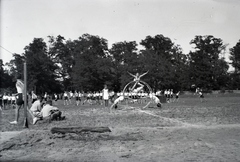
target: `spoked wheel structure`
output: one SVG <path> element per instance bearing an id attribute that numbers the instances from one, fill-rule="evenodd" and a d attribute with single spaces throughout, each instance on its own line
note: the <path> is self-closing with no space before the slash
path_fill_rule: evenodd
<path id="1" fill-rule="evenodd" d="M 123 101 L 118 105 L 126 109 L 142 108 L 146 106 L 151 100 L 150 96 L 148 95 L 152 93 L 152 90 L 150 86 L 145 82 L 140 80 L 141 81 L 132 81 L 127 84 L 126 85 L 123 90 L 122 93 L 122 94 L 124 97 L 124 101 Z M 142 86 L 144 87 L 139 91 L 137 93 L 136 89 L 140 88 Z"/>

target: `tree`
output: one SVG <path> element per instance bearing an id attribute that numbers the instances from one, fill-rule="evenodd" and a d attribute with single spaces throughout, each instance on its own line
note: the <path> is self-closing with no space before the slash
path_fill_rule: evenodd
<path id="1" fill-rule="evenodd" d="M 230 55 L 229 59 L 232 61 L 231 64 L 234 68 L 234 73 L 231 74 L 232 82 L 232 88 L 234 88 L 235 90 L 235 88 L 239 89 L 240 87 L 240 40 L 239 40 L 234 47 L 230 49 Z"/>
<path id="2" fill-rule="evenodd" d="M 195 45 L 195 50 L 194 52 L 190 51 L 189 55 L 190 63 L 190 83 L 203 88 L 208 89 L 218 89 L 223 86 L 227 83 L 221 83 L 222 79 L 223 80 L 222 76 L 226 76 L 228 67 L 226 62 L 223 57 L 221 59 L 220 54 L 225 51 L 226 45 L 225 46 L 220 38 L 216 38 L 212 36 L 197 36 L 189 43 Z"/>
<path id="3" fill-rule="evenodd" d="M 171 62 L 173 70 L 173 77 L 174 77 L 173 81 L 174 83 L 173 87 L 175 91 L 184 90 L 185 88 L 185 90 L 189 88 L 189 64 L 188 60 L 187 55 L 182 53 L 182 50 L 180 46 L 178 45 L 173 45 L 172 50 L 172 55 Z"/>
<path id="4" fill-rule="evenodd" d="M 5 91 L 7 91 L 7 89 L 13 92 L 14 87 L 15 89 L 14 85 L 13 78 L 6 70 L 5 71 L 3 67 L 4 65 L 2 59 L 0 59 L 0 92 Z"/>
<path id="5" fill-rule="evenodd" d="M 173 88 L 175 84 L 174 77 L 174 68 L 172 63 L 176 53 L 178 53 L 175 48 L 174 50 L 174 45 L 171 40 L 171 39 L 162 35 L 157 35 L 154 37 L 148 36 L 143 40 L 139 43 L 146 48 L 144 49 L 146 50 L 142 50 L 139 57 L 141 61 L 141 65 L 144 65 L 143 68 L 150 71 L 149 72 L 147 79 L 146 77 L 146 82 L 150 84 L 154 90 L 170 88 Z"/>
<path id="6" fill-rule="evenodd" d="M 13 55 L 13 59 L 11 60 L 9 60 L 11 61 L 5 64 L 9 67 L 9 71 L 10 75 L 15 76 L 15 78 L 18 76 L 22 76 L 22 80 L 23 78 L 23 73 L 24 75 L 23 69 L 25 58 L 23 55 L 18 54 L 14 53 Z"/>
<path id="7" fill-rule="evenodd" d="M 239 40 L 234 47 L 230 49 L 230 55 L 229 59 L 233 62 L 231 63 L 232 65 L 235 69 L 235 73 L 239 73 L 240 71 L 240 40 Z"/>
<path id="8" fill-rule="evenodd" d="M 138 72 L 142 72 L 144 71 L 141 66 L 138 62 L 137 49 L 137 44 L 135 41 L 129 42 L 123 41 L 125 42 L 120 42 L 113 44 L 111 49 L 109 50 L 113 64 L 114 72 L 114 77 L 113 81 L 114 89 L 115 91 L 119 91 L 124 88 L 125 85 L 132 79 L 127 72 L 128 71 L 134 73 Z"/>
<path id="9" fill-rule="evenodd" d="M 63 36 L 59 35 L 56 38 L 52 36 L 49 36 L 49 41 L 50 45 L 49 50 L 49 55 L 51 59 L 55 64 L 57 67 L 56 71 L 55 71 L 60 81 L 62 81 L 63 86 L 66 91 L 70 86 L 71 88 L 71 75 L 72 69 L 74 62 L 74 58 L 73 54 L 74 46 L 73 42 L 69 40 L 67 42 Z"/>
<path id="10" fill-rule="evenodd" d="M 47 48 L 46 44 L 43 40 L 42 38 L 34 38 L 33 42 L 24 48 L 25 51 L 24 56 L 26 58 L 27 66 L 28 87 L 29 90 L 37 90 L 35 91 L 39 94 L 43 94 L 45 92 L 51 93 L 56 92 L 60 92 L 61 88 L 59 82 L 55 79 L 57 79 L 56 73 L 55 72 L 57 68 L 54 63 L 49 56 L 47 52 Z"/>
<path id="11" fill-rule="evenodd" d="M 72 73 L 73 83 L 73 87 L 77 90 L 91 91 L 95 91 L 102 90 L 104 84 L 108 81 L 109 85 L 111 82 L 111 61 L 109 57 L 107 45 L 107 41 L 104 39 L 97 36 L 93 36 L 88 34 L 83 34 L 79 39 L 74 41 L 75 47 L 73 52 L 74 54 L 75 62 L 73 66 Z"/>

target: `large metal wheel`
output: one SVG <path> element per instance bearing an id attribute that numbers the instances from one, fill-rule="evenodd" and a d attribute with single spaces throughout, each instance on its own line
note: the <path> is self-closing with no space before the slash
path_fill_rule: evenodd
<path id="1" fill-rule="evenodd" d="M 121 95 L 123 95 L 125 100 L 118 104 L 118 106 L 126 109 L 143 108 L 152 100 L 149 95 L 152 94 L 152 90 L 150 86 L 145 82 L 140 80 L 141 81 L 132 81 L 125 85 L 124 89 L 123 90 Z M 136 89 L 139 85 L 137 84 L 139 83 L 144 86 L 143 87 L 140 91 L 136 93 Z M 135 86 L 136 88 L 134 88 Z"/>

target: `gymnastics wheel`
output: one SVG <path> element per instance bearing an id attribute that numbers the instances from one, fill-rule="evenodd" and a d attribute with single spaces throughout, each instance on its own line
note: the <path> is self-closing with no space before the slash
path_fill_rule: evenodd
<path id="1" fill-rule="evenodd" d="M 152 99 L 148 95 L 152 93 L 152 88 L 145 82 L 140 80 L 139 83 L 143 85 L 142 93 L 134 93 L 134 90 L 131 90 L 134 85 L 138 86 L 137 83 L 137 81 L 132 81 L 126 84 L 122 92 L 122 93 L 124 97 L 124 101 L 120 104 L 123 105 L 127 108 L 142 108 L 147 106 Z M 140 94 L 142 95 L 139 95 Z"/>

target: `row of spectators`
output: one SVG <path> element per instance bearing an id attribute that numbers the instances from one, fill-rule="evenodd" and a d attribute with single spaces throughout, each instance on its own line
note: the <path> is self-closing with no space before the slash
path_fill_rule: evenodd
<path id="1" fill-rule="evenodd" d="M 95 92 L 86 92 L 74 91 L 76 92 L 70 91 L 66 91 L 63 93 L 55 94 L 48 94 L 47 92 L 43 95 L 42 95 L 45 101 L 49 99 L 53 100 L 54 101 L 60 100 L 64 100 L 64 105 L 72 104 L 72 100 L 75 100 L 77 105 L 88 103 L 90 104 L 97 103 L 102 104 L 101 100 L 103 100 L 103 93 L 105 93 L 101 91 Z M 15 94 L 5 93 L 2 95 L 0 95 L 0 106 L 4 108 L 2 109 L 12 108 L 15 106 L 16 102 L 16 98 Z M 160 91 L 160 90 L 153 94 L 157 95 L 155 96 L 161 96 L 163 95 L 168 99 L 166 100 L 170 102 L 174 95 L 178 98 L 179 92 L 175 94 L 173 93 L 173 89 L 169 89 L 164 91 Z M 124 96 L 134 99 L 145 98 L 149 96 L 149 93 L 143 91 L 136 93 L 132 92 L 132 93 L 126 92 L 125 91 Z M 104 94 L 108 96 L 107 100 L 114 101 L 114 99 L 118 98 L 118 97 L 123 95 L 123 92 L 120 92 L 108 91 Z M 33 102 L 36 100 L 37 96 L 33 91 L 29 94 L 29 96 Z"/>

